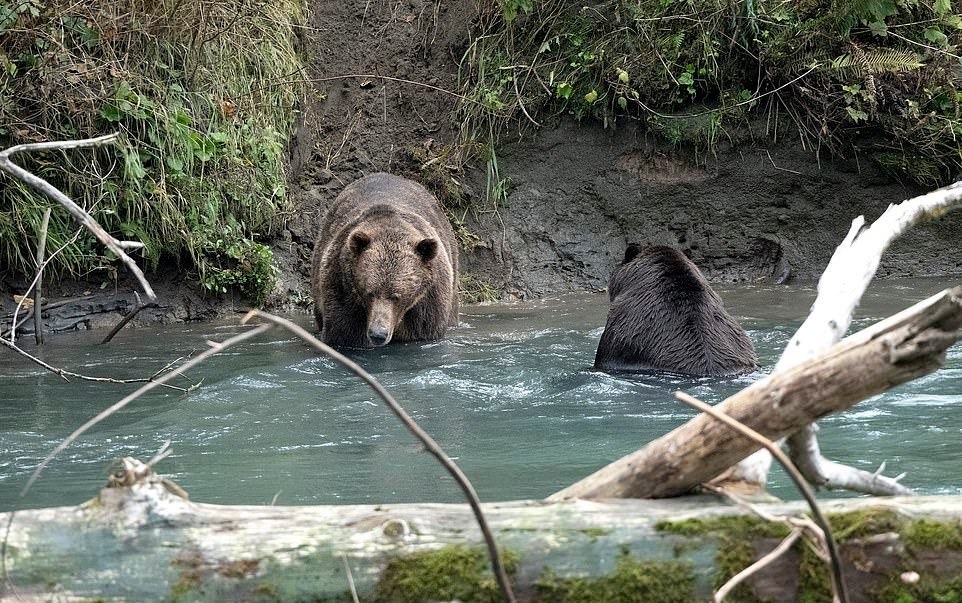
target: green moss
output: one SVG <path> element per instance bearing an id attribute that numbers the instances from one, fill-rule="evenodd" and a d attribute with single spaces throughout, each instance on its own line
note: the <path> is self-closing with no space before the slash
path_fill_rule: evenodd
<path id="1" fill-rule="evenodd" d="M 613 531 L 612 529 L 604 528 L 587 528 L 580 531 L 589 537 L 594 539 L 611 534 Z"/>
<path id="2" fill-rule="evenodd" d="M 596 578 L 582 578 L 560 577 L 550 570 L 546 570 L 536 583 L 537 601 L 556 603 L 633 603 L 638 601 L 665 603 L 688 603 L 696 600 L 693 594 L 695 578 L 691 562 L 638 560 L 624 553 L 618 560 L 616 567 L 610 574 Z"/>
<path id="3" fill-rule="evenodd" d="M 785 525 L 769 522 L 753 516 L 743 515 L 726 515 L 706 518 L 694 518 L 677 521 L 662 520 L 655 524 L 655 530 L 660 532 L 684 536 L 725 535 L 752 536 L 779 538 L 785 538 L 790 531 Z"/>
<path id="4" fill-rule="evenodd" d="M 947 578 L 935 578 L 923 576 L 917 584 L 904 584 L 897 574 L 881 589 L 876 593 L 875 600 L 881 603 L 962 603 L 962 576 L 955 576 Z"/>
<path id="5" fill-rule="evenodd" d="M 486 550 L 461 546 L 448 546 L 438 550 L 421 552 L 393 559 L 388 563 L 377 586 L 374 600 L 378 603 L 420 603 L 432 601 L 448 601 L 456 599 L 466 603 L 494 603 L 501 600 L 500 592 L 490 569 L 489 557 Z M 517 555 L 509 551 L 502 551 L 503 561 L 509 576 L 516 575 L 518 564 Z"/>
<path id="6" fill-rule="evenodd" d="M 832 600 L 831 569 L 828 564 L 818 557 L 809 545 L 800 540 L 794 547 L 800 552 L 799 575 L 797 598 L 798 603 L 821 603 Z"/>
<path id="7" fill-rule="evenodd" d="M 714 562 L 715 566 L 712 581 L 715 591 L 737 574 L 756 561 L 756 554 L 752 538 L 740 538 L 732 534 L 727 534 L 719 540 Z M 753 592 L 751 588 L 746 582 L 742 582 L 732 591 L 727 600 L 736 603 L 757 603 L 761 601 Z"/>
<path id="8" fill-rule="evenodd" d="M 789 530 L 785 525 L 765 521 L 757 517 L 744 515 L 732 515 L 706 518 L 695 518 L 678 521 L 663 521 L 656 523 L 655 528 L 660 532 L 689 537 L 714 536 L 718 539 L 716 553 L 714 561 L 715 569 L 712 579 L 713 587 L 717 589 L 756 560 L 755 541 L 760 538 L 780 539 L 788 536 Z M 755 596 L 748 584 L 742 583 L 728 596 L 730 601 L 744 603 L 757 603 L 761 600 Z"/>
<path id="9" fill-rule="evenodd" d="M 926 519 L 918 519 L 908 523 L 901 533 L 902 538 L 906 545 L 911 551 L 916 552 L 923 550 L 947 550 L 962 551 L 962 522 L 939 522 Z"/>
<path id="10" fill-rule="evenodd" d="M 832 528 L 836 541 L 841 542 L 851 538 L 861 538 L 866 536 L 888 532 L 898 532 L 906 522 L 895 510 L 883 508 L 869 508 L 861 510 L 843 513 L 831 513 L 826 516 Z"/>

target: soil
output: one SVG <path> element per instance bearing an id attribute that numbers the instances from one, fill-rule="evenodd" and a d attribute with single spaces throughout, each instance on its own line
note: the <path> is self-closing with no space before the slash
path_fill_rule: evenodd
<path id="1" fill-rule="evenodd" d="M 498 147 L 501 175 L 510 179 L 508 199 L 497 205 L 483 200 L 484 171 L 471 168 L 461 181 L 466 199 L 478 209 L 466 214 L 466 226 L 481 243 L 461 253 L 462 271 L 510 297 L 525 298 L 571 291 L 602 289 L 629 242 L 669 245 L 683 249 L 712 281 L 783 281 L 790 278 L 816 279 L 857 215 L 873 220 L 889 205 L 923 192 L 883 178 L 868 160 L 829 160 L 792 142 L 722 148 L 708 157 L 657 142 L 630 121 L 605 130 L 600 124 L 565 122 Z M 460 126 L 451 117 L 457 99 L 447 92 L 456 89 L 457 64 L 466 50 L 476 7 L 474 1 L 355 0 L 314 3 L 310 24 L 300 35 L 313 90 L 289 148 L 294 215 L 273 246 L 279 277 L 268 308 L 287 311 L 310 307 L 308 280 L 311 255 L 322 212 L 346 184 L 363 175 L 381 170 L 423 180 L 420 166 L 455 140 Z M 878 276 L 962 275 L 962 211 L 914 228 L 886 252 Z M 136 304 L 133 283 L 123 279 L 102 291 L 86 283 L 64 284 L 50 298 L 81 295 L 90 288 L 89 298 L 49 313 L 54 330 L 110 325 Z M 175 272 L 150 276 L 162 305 L 141 314 L 135 322 L 209 319 L 244 309 L 242 299 L 205 297 Z M 13 310 L 9 293 L 0 295 L 3 313 Z"/>

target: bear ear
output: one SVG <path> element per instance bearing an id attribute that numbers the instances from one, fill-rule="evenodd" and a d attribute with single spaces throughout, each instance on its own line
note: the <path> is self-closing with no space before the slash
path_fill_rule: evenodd
<path id="1" fill-rule="evenodd" d="M 354 254 L 360 254 L 371 244 L 371 237 L 366 233 L 359 231 L 355 231 L 350 237 L 349 244 L 351 249 Z"/>
<path id="2" fill-rule="evenodd" d="M 638 256 L 642 249 L 640 245 L 635 243 L 632 243 L 627 246 L 624 259 L 622 264 L 627 264 Z"/>
<path id="3" fill-rule="evenodd" d="M 431 260 L 437 255 L 438 249 L 438 240 L 431 238 L 421 240 L 416 246 L 415 249 L 418 255 L 426 262 Z"/>

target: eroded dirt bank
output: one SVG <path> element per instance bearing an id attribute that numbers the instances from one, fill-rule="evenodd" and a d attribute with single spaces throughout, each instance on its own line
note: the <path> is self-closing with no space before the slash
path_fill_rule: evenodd
<path id="1" fill-rule="evenodd" d="M 712 281 L 784 280 L 788 278 L 817 278 L 858 214 L 874 220 L 888 205 L 925 192 L 887 180 L 868 162 L 821 160 L 797 146 L 747 146 L 719 151 L 717 156 L 699 157 L 652 141 L 631 124 L 612 130 L 567 121 L 555 129 L 541 132 L 532 140 L 504 147 L 501 154 L 501 174 L 511 178 L 511 191 L 504 208 L 476 215 L 470 227 L 483 236 L 484 245 L 465 255 L 464 267 L 490 281 L 495 287 L 520 295 L 540 295 L 562 291 L 603 288 L 629 242 L 670 245 L 685 250 Z M 962 214 L 956 213 L 912 230 L 887 252 L 878 273 L 880 277 L 962 274 Z"/>

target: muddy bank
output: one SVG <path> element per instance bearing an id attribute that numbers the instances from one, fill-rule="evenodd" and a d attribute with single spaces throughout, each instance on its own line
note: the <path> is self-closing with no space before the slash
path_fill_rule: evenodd
<path id="1" fill-rule="evenodd" d="M 700 157 L 659 144 L 629 124 L 614 131 L 568 121 L 527 141 L 501 149 L 501 173 L 512 180 L 507 203 L 495 212 L 474 215 L 471 227 L 484 238 L 484 246 L 464 254 L 463 266 L 506 291 L 525 296 L 605 287 L 612 268 L 621 258 L 628 242 L 670 245 L 684 250 L 712 281 L 816 279 L 857 215 L 873 220 L 889 205 L 925 191 L 888 181 L 868 162 L 826 160 L 795 146 L 749 146 L 720 150 L 717 156 Z M 912 230 L 885 254 L 878 277 L 962 274 L 962 214 L 956 213 Z"/>

